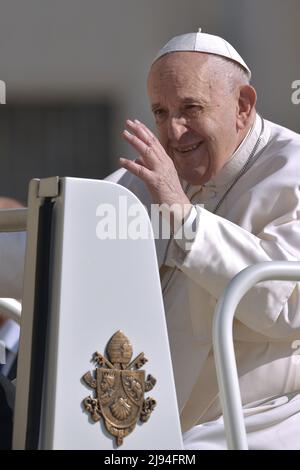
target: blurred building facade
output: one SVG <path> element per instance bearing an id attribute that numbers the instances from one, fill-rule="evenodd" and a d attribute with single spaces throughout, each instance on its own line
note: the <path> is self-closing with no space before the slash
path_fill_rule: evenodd
<path id="1" fill-rule="evenodd" d="M 300 132 L 300 107 L 291 102 L 292 82 L 300 78 L 300 64 L 298 58 L 300 32 L 297 24 L 300 11 L 300 2 L 295 0 L 199 0 L 89 0 L 0 0 L 0 77 L 7 85 L 7 107 L 14 106 L 0 116 L 1 133 L 0 158 L 2 169 L 0 176 L 0 191 L 13 197 L 24 198 L 24 186 L 31 177 L 58 174 L 100 178 L 116 166 L 119 155 L 132 156 L 132 152 L 122 140 L 121 135 L 126 117 L 142 119 L 153 128 L 152 118 L 148 106 L 146 92 L 146 79 L 149 65 L 157 50 L 172 36 L 202 28 L 202 31 L 223 36 L 237 48 L 253 72 L 253 82 L 258 92 L 258 109 L 265 117 Z M 61 109 L 66 121 L 51 132 L 49 124 Z M 40 133 L 43 128 L 47 138 L 26 141 L 26 133 L 34 136 L 33 124 Z M 2 123 L 5 113 L 14 116 L 6 126 Z M 46 113 L 39 123 L 38 114 L 43 108 Z M 12 142 L 22 135 L 23 139 L 12 148 Z M 73 132 L 76 136 L 71 143 L 67 132 Z M 24 116 L 26 109 L 33 125 Z M 73 124 L 68 124 L 68 110 Z M 97 120 L 101 139 L 97 137 Z M 23 147 L 21 156 L 17 147 Z M 23 106 L 23 128 L 21 118 Z M 8 181 L 15 181 L 10 187 Z"/>

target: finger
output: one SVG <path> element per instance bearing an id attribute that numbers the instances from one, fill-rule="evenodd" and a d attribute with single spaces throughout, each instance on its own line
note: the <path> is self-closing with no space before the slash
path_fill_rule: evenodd
<path id="1" fill-rule="evenodd" d="M 135 123 L 140 126 L 141 126 L 142 129 L 148 134 L 151 139 L 156 138 L 155 134 L 143 123 L 136 119 L 135 118 L 134 123 Z"/>
<path id="2" fill-rule="evenodd" d="M 130 120 L 127 120 L 126 123 L 127 127 L 138 137 L 145 143 L 150 146 L 155 147 L 159 144 L 159 142 L 155 135 L 143 124 L 136 120 L 134 122 Z"/>
<path id="3" fill-rule="evenodd" d="M 146 166 L 146 165 L 142 158 L 143 157 L 140 157 L 134 160 L 137 164 L 144 166 L 145 168 Z"/>
<path id="4" fill-rule="evenodd" d="M 134 161 L 123 158 L 119 159 L 120 166 L 121 166 L 127 170 L 147 183 L 151 182 L 152 178 L 152 173 L 149 169 L 144 166 L 137 163 L 137 161 Z"/>
<path id="5" fill-rule="evenodd" d="M 128 143 L 130 143 L 139 154 L 144 161 L 146 165 L 151 165 L 151 162 L 153 162 L 153 158 L 154 154 L 152 147 L 151 147 L 143 142 L 140 138 L 135 135 L 132 134 L 126 130 L 123 131 L 123 136 Z"/>
<path id="6" fill-rule="evenodd" d="M 159 140 L 146 125 L 135 119 L 134 122 L 130 120 L 126 121 L 127 125 L 133 133 L 143 141 L 147 145 L 152 149 L 153 149 L 153 153 L 151 157 L 155 156 L 155 159 L 160 161 L 165 159 L 166 155 L 165 150 L 161 144 Z"/>
<path id="7" fill-rule="evenodd" d="M 159 140 L 155 134 L 143 123 L 136 119 L 133 121 L 138 125 L 147 133 L 149 137 L 152 141 L 156 141 L 159 145 L 161 145 Z"/>

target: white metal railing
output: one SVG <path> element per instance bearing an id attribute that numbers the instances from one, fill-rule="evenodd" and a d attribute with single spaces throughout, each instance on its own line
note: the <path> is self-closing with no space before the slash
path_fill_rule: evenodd
<path id="1" fill-rule="evenodd" d="M 10 298 L 0 298 L 0 313 L 3 313 L 6 317 L 11 319 L 15 321 L 16 323 L 20 324 L 21 320 L 21 314 L 22 306 L 20 302 L 14 299 Z"/>
<path id="2" fill-rule="evenodd" d="M 244 450 L 248 449 L 247 439 L 242 406 L 233 341 L 233 321 L 236 309 L 241 299 L 256 283 L 267 280 L 289 280 L 300 281 L 300 262 L 271 261 L 269 262 L 262 262 L 246 268 L 234 277 L 225 290 L 218 302 L 215 311 L 213 325 L 213 344 L 220 397 L 221 404 L 223 412 L 224 423 L 228 449 Z"/>

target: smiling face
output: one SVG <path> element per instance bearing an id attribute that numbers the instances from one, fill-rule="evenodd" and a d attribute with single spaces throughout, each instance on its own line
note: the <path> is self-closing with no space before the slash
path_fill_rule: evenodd
<path id="1" fill-rule="evenodd" d="M 180 177 L 194 185 L 203 184 L 209 180 L 218 173 L 238 146 L 250 127 L 249 107 L 246 115 L 241 115 L 241 99 L 240 94 L 241 86 L 232 86 L 233 81 L 223 76 L 228 70 L 228 64 L 218 58 L 207 54 L 188 52 L 176 52 L 165 55 L 153 64 L 148 77 L 148 93 L 158 132 L 160 141 L 167 153 L 172 159 Z M 252 88 L 249 85 L 243 88 Z"/>

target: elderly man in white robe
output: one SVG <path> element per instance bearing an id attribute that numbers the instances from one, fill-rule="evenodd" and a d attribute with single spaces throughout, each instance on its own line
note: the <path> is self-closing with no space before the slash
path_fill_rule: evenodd
<path id="1" fill-rule="evenodd" d="M 257 262 L 272 260 L 299 260 L 300 208 L 299 175 L 300 135 L 265 120 L 256 113 L 256 92 L 249 83 L 250 71 L 240 55 L 223 39 L 198 32 L 174 38 L 159 52 L 151 67 L 148 80 L 148 92 L 158 132 L 158 139 L 142 122 L 128 120 L 124 137 L 138 152 L 138 160 L 120 159 L 122 168 L 108 178 L 129 188 L 150 208 L 151 202 L 170 206 L 170 222 L 174 236 L 169 240 L 156 240 L 158 259 L 163 265 L 162 285 L 184 442 L 187 449 L 222 449 L 226 447 L 212 348 L 212 317 L 217 300 L 230 280 L 242 269 Z M 234 340 L 247 434 L 250 449 L 300 449 L 300 381 L 299 362 L 293 346 L 300 337 L 299 283 L 271 281 L 258 284 L 241 301 L 234 324 Z M 12 234 L 0 234 L 0 295 L 20 298 L 25 236 L 19 239 Z M 176 236 L 182 227 L 188 239 Z"/>
<path id="2" fill-rule="evenodd" d="M 122 168 L 107 179 L 128 186 L 149 208 L 151 203 L 164 204 L 170 207 L 170 223 L 174 235 L 167 244 L 157 239 L 158 259 L 164 263 L 162 285 L 185 449 L 225 449 L 226 444 L 212 349 L 212 318 L 217 301 L 230 280 L 244 268 L 258 262 L 276 260 L 300 260 L 300 182 L 299 177 L 300 135 L 263 119 L 256 111 L 256 92 L 250 84 L 250 70 L 235 49 L 221 38 L 199 32 L 175 37 L 162 48 L 151 67 L 148 79 L 148 93 L 158 133 L 158 138 L 139 120 L 127 120 L 123 137 L 137 152 L 138 160 L 119 159 Z M 249 449 L 300 449 L 300 370 L 293 346 L 300 337 L 300 312 L 299 283 L 270 281 L 257 284 L 245 297 L 238 307 L 234 325 L 234 340 Z M 175 236 L 179 229 L 184 233 L 189 233 L 189 240 Z"/>

